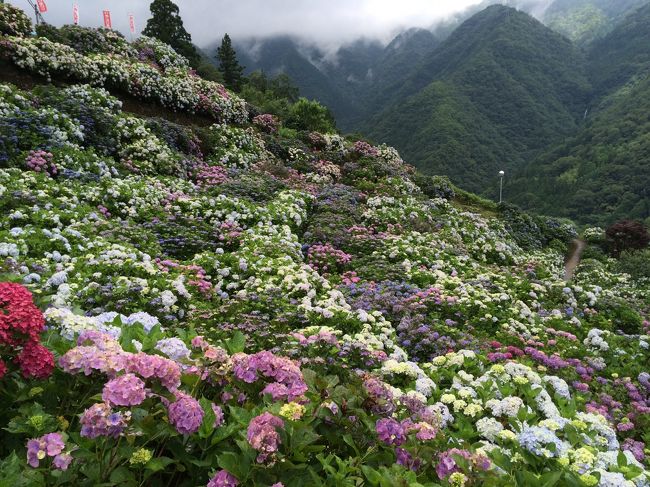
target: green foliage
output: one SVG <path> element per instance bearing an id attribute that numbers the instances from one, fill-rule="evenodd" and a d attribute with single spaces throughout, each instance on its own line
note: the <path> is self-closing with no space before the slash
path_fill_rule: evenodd
<path id="1" fill-rule="evenodd" d="M 217 82 L 222 83 L 224 82 L 223 74 L 218 70 L 216 66 L 209 61 L 203 60 L 198 65 L 196 69 L 197 74 L 203 78 L 208 80 Z"/>
<path id="2" fill-rule="evenodd" d="M 248 78 L 246 83 L 241 90 L 241 96 L 263 113 L 267 113 L 275 115 L 286 120 L 289 116 L 290 109 L 292 104 L 298 101 L 299 97 L 299 91 L 290 78 L 285 74 L 280 74 L 273 78 L 268 78 L 264 72 L 260 71 L 254 71 Z"/>
<path id="3" fill-rule="evenodd" d="M 299 130 L 314 131 L 324 133 L 329 133 L 336 132 L 336 127 L 334 118 L 328 108 L 322 105 L 318 101 L 301 98 L 290 107 L 288 118 L 286 122 L 286 126 Z"/>
<path id="4" fill-rule="evenodd" d="M 226 33 L 223 38 L 221 45 L 217 50 L 217 58 L 219 62 L 219 68 L 223 75 L 226 87 L 238 92 L 242 89 L 244 67 L 239 64 L 236 53 L 233 47 L 229 35 Z"/>
<path id="5" fill-rule="evenodd" d="M 628 251 L 624 251 L 619 258 L 618 262 L 618 266 L 621 272 L 629 273 L 633 278 L 638 280 L 645 279 L 650 279 L 650 249 L 644 249 L 646 250 Z"/>
<path id="6" fill-rule="evenodd" d="M 562 222 L 556 219 L 529 214 L 524 212 L 514 205 L 506 204 L 499 205 L 500 214 L 504 221 L 507 230 L 521 247 L 527 250 L 540 249 L 551 245 L 555 241 L 565 244 L 563 248 L 557 249 L 561 251 L 566 251 L 566 246 L 573 238 L 577 237 L 577 233 L 570 223 Z"/>
<path id="7" fill-rule="evenodd" d="M 592 41 L 608 27 L 610 21 L 603 11 L 591 4 L 587 4 L 573 9 L 568 12 L 560 12 L 546 17 L 545 22 L 553 29 L 561 33 L 573 41 L 582 44 Z"/>
<path id="8" fill-rule="evenodd" d="M 170 0 L 153 0 L 150 6 L 151 16 L 148 20 L 145 28 L 142 34 L 158 39 L 174 48 L 178 53 L 186 57 L 194 67 L 198 63 L 199 59 L 198 53 L 192 43 L 191 36 L 185 29 L 180 15 L 178 6 Z"/>

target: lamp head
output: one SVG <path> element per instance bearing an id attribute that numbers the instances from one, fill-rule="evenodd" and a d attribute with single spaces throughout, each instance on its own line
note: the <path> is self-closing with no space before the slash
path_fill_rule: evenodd
<path id="1" fill-rule="evenodd" d="M 499 175 L 502 176 L 506 175 L 505 174 L 505 173 L 502 169 L 500 172 L 499 170 Z"/>

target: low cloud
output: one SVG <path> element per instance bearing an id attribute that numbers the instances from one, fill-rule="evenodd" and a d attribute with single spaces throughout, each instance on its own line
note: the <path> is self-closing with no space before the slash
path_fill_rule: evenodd
<path id="1" fill-rule="evenodd" d="M 315 43 L 325 48 L 334 48 L 361 38 L 372 39 L 387 42 L 399 31 L 412 27 L 430 28 L 470 8 L 482 7 L 492 3 L 503 3 L 520 8 L 539 16 L 554 0 L 319 0 L 176 0 L 186 28 L 197 45 L 204 47 L 219 39 L 227 32 L 235 39 L 262 38 L 280 34 L 298 37 Z M 61 25 L 72 22 L 73 3 L 79 4 L 80 25 L 95 27 L 102 26 L 102 10 L 110 10 L 114 28 L 127 35 L 129 31 L 128 14 L 135 14 L 137 34 L 143 29 L 150 14 L 148 0 L 55 0 L 45 0 L 49 10 L 44 15 L 46 21 L 55 25 Z M 27 0 L 9 0 L 9 2 L 24 9 L 33 16 Z"/>
<path id="2" fill-rule="evenodd" d="M 287 34 L 311 40 L 321 45 L 340 45 L 362 37 L 385 41 L 398 30 L 409 27 L 428 27 L 472 5 L 479 4 L 480 0 L 340 0 L 315 1 L 308 0 L 176 0 L 186 28 L 191 34 L 194 42 L 202 47 L 220 38 L 227 32 L 234 38 L 264 37 L 280 34 Z M 114 28 L 128 35 L 128 13 L 134 13 L 138 32 L 144 27 L 149 16 L 149 2 L 140 0 L 78 0 L 81 25 L 96 27 L 102 25 L 102 10 L 110 10 Z M 73 0 L 45 0 L 49 10 L 44 16 L 47 22 L 58 25 L 72 22 Z M 13 4 L 30 11 L 28 0 L 8 0 Z"/>

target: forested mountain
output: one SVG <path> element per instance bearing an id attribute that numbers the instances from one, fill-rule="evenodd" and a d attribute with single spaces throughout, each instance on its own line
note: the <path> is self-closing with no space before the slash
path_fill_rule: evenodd
<path id="1" fill-rule="evenodd" d="M 589 55 L 589 64 L 590 76 L 597 94 L 605 94 L 622 86 L 636 76 L 647 75 L 650 71 L 650 3 L 646 3 L 646 5 L 624 18 L 609 35 L 595 42 L 590 46 Z"/>
<path id="2" fill-rule="evenodd" d="M 311 43 L 295 38 L 280 36 L 264 39 L 252 39 L 240 41 L 236 47 L 240 61 L 246 68 L 246 72 L 262 71 L 269 75 L 285 73 L 291 77 L 305 97 L 319 100 L 328 106 L 336 116 L 339 126 L 346 131 L 354 131 L 367 116 L 367 111 L 381 103 L 380 97 L 370 97 L 371 93 L 383 93 L 386 87 L 398 82 L 408 72 L 413 70 L 426 56 L 431 54 L 440 41 L 429 30 L 413 28 L 400 33 L 386 47 L 376 41 L 362 39 L 342 46 L 334 52 L 328 52 Z"/>
<path id="3" fill-rule="evenodd" d="M 344 132 L 358 132 L 371 139 L 386 141 L 397 147 L 408 161 L 429 174 L 447 174 L 461 187 L 494 197 L 497 189 L 496 173 L 502 169 L 508 171 L 507 194 L 528 208 L 603 224 L 625 215 L 649 218 L 644 201 L 648 158 L 646 102 L 650 96 L 646 79 L 650 70 L 650 3 L 644 0 L 505 0 L 503 6 L 482 2 L 433 29 L 411 29 L 402 33 L 386 46 L 363 39 L 330 53 L 297 39 L 287 37 L 249 41 L 238 46 L 238 52 L 249 72 L 260 69 L 270 74 L 287 72 L 307 97 L 317 99 L 330 107 Z"/>
<path id="4" fill-rule="evenodd" d="M 647 2 L 647 0 L 554 0 L 544 12 L 542 19 L 545 24 L 581 45 L 585 45 L 601 37 L 610 31 L 623 18 Z"/>
<path id="5" fill-rule="evenodd" d="M 325 53 L 315 45 L 303 44 L 296 39 L 288 36 L 278 36 L 260 41 L 251 39 L 245 43 L 240 42 L 236 47 L 240 63 L 245 67 L 248 74 L 254 71 L 262 71 L 269 75 L 274 75 L 285 72 L 299 88 L 302 95 L 308 98 L 318 100 L 332 109 L 337 117 L 348 117 L 355 112 L 357 104 L 354 98 L 337 86 L 338 76 L 331 76 L 324 69 L 325 59 Z"/>
<path id="6" fill-rule="evenodd" d="M 512 190 L 518 203 L 542 212 L 571 217 L 587 223 L 604 224 L 620 218 L 633 218 L 644 220 L 650 218 L 650 97 L 650 5 L 646 5 L 630 16 L 611 33 L 593 46 L 589 55 L 591 76 L 595 89 L 595 105 L 584 127 L 573 137 L 532 162 L 512 186 Z M 605 97 L 596 98 L 605 92 Z"/>
<path id="7" fill-rule="evenodd" d="M 476 191 L 484 191 L 486 182 L 500 169 L 510 170 L 521 165 L 539 151 L 575 131 L 585 109 L 590 91 L 582 54 L 567 40 L 524 13 L 508 7 L 491 6 L 463 23 L 416 71 L 393 87 L 391 103 L 371 117 L 362 127 L 362 132 L 400 147 L 406 159 L 426 172 L 448 174 L 454 182 Z"/>

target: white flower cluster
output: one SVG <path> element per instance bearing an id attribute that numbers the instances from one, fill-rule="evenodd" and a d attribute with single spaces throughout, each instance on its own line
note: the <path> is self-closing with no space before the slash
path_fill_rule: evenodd
<path id="1" fill-rule="evenodd" d="M 609 350 L 609 345 L 605 339 L 610 333 L 608 331 L 595 328 L 589 331 L 587 335 L 583 342 L 586 346 L 595 351 L 605 352 Z"/>
<path id="2" fill-rule="evenodd" d="M 163 56 L 160 60 L 168 64 L 170 68 L 163 74 L 154 67 L 126 56 L 101 54 L 84 55 L 77 52 L 71 47 L 53 42 L 44 37 L 30 38 L 8 37 L 3 47 L 4 53 L 18 66 L 49 78 L 56 77 L 79 80 L 97 86 L 111 87 L 124 90 L 135 96 L 152 100 L 172 109 L 206 113 L 218 120 L 240 123 L 246 121 L 248 114 L 244 100 L 226 91 L 221 85 L 190 74 L 186 67 L 178 67 L 179 62 Z"/>

